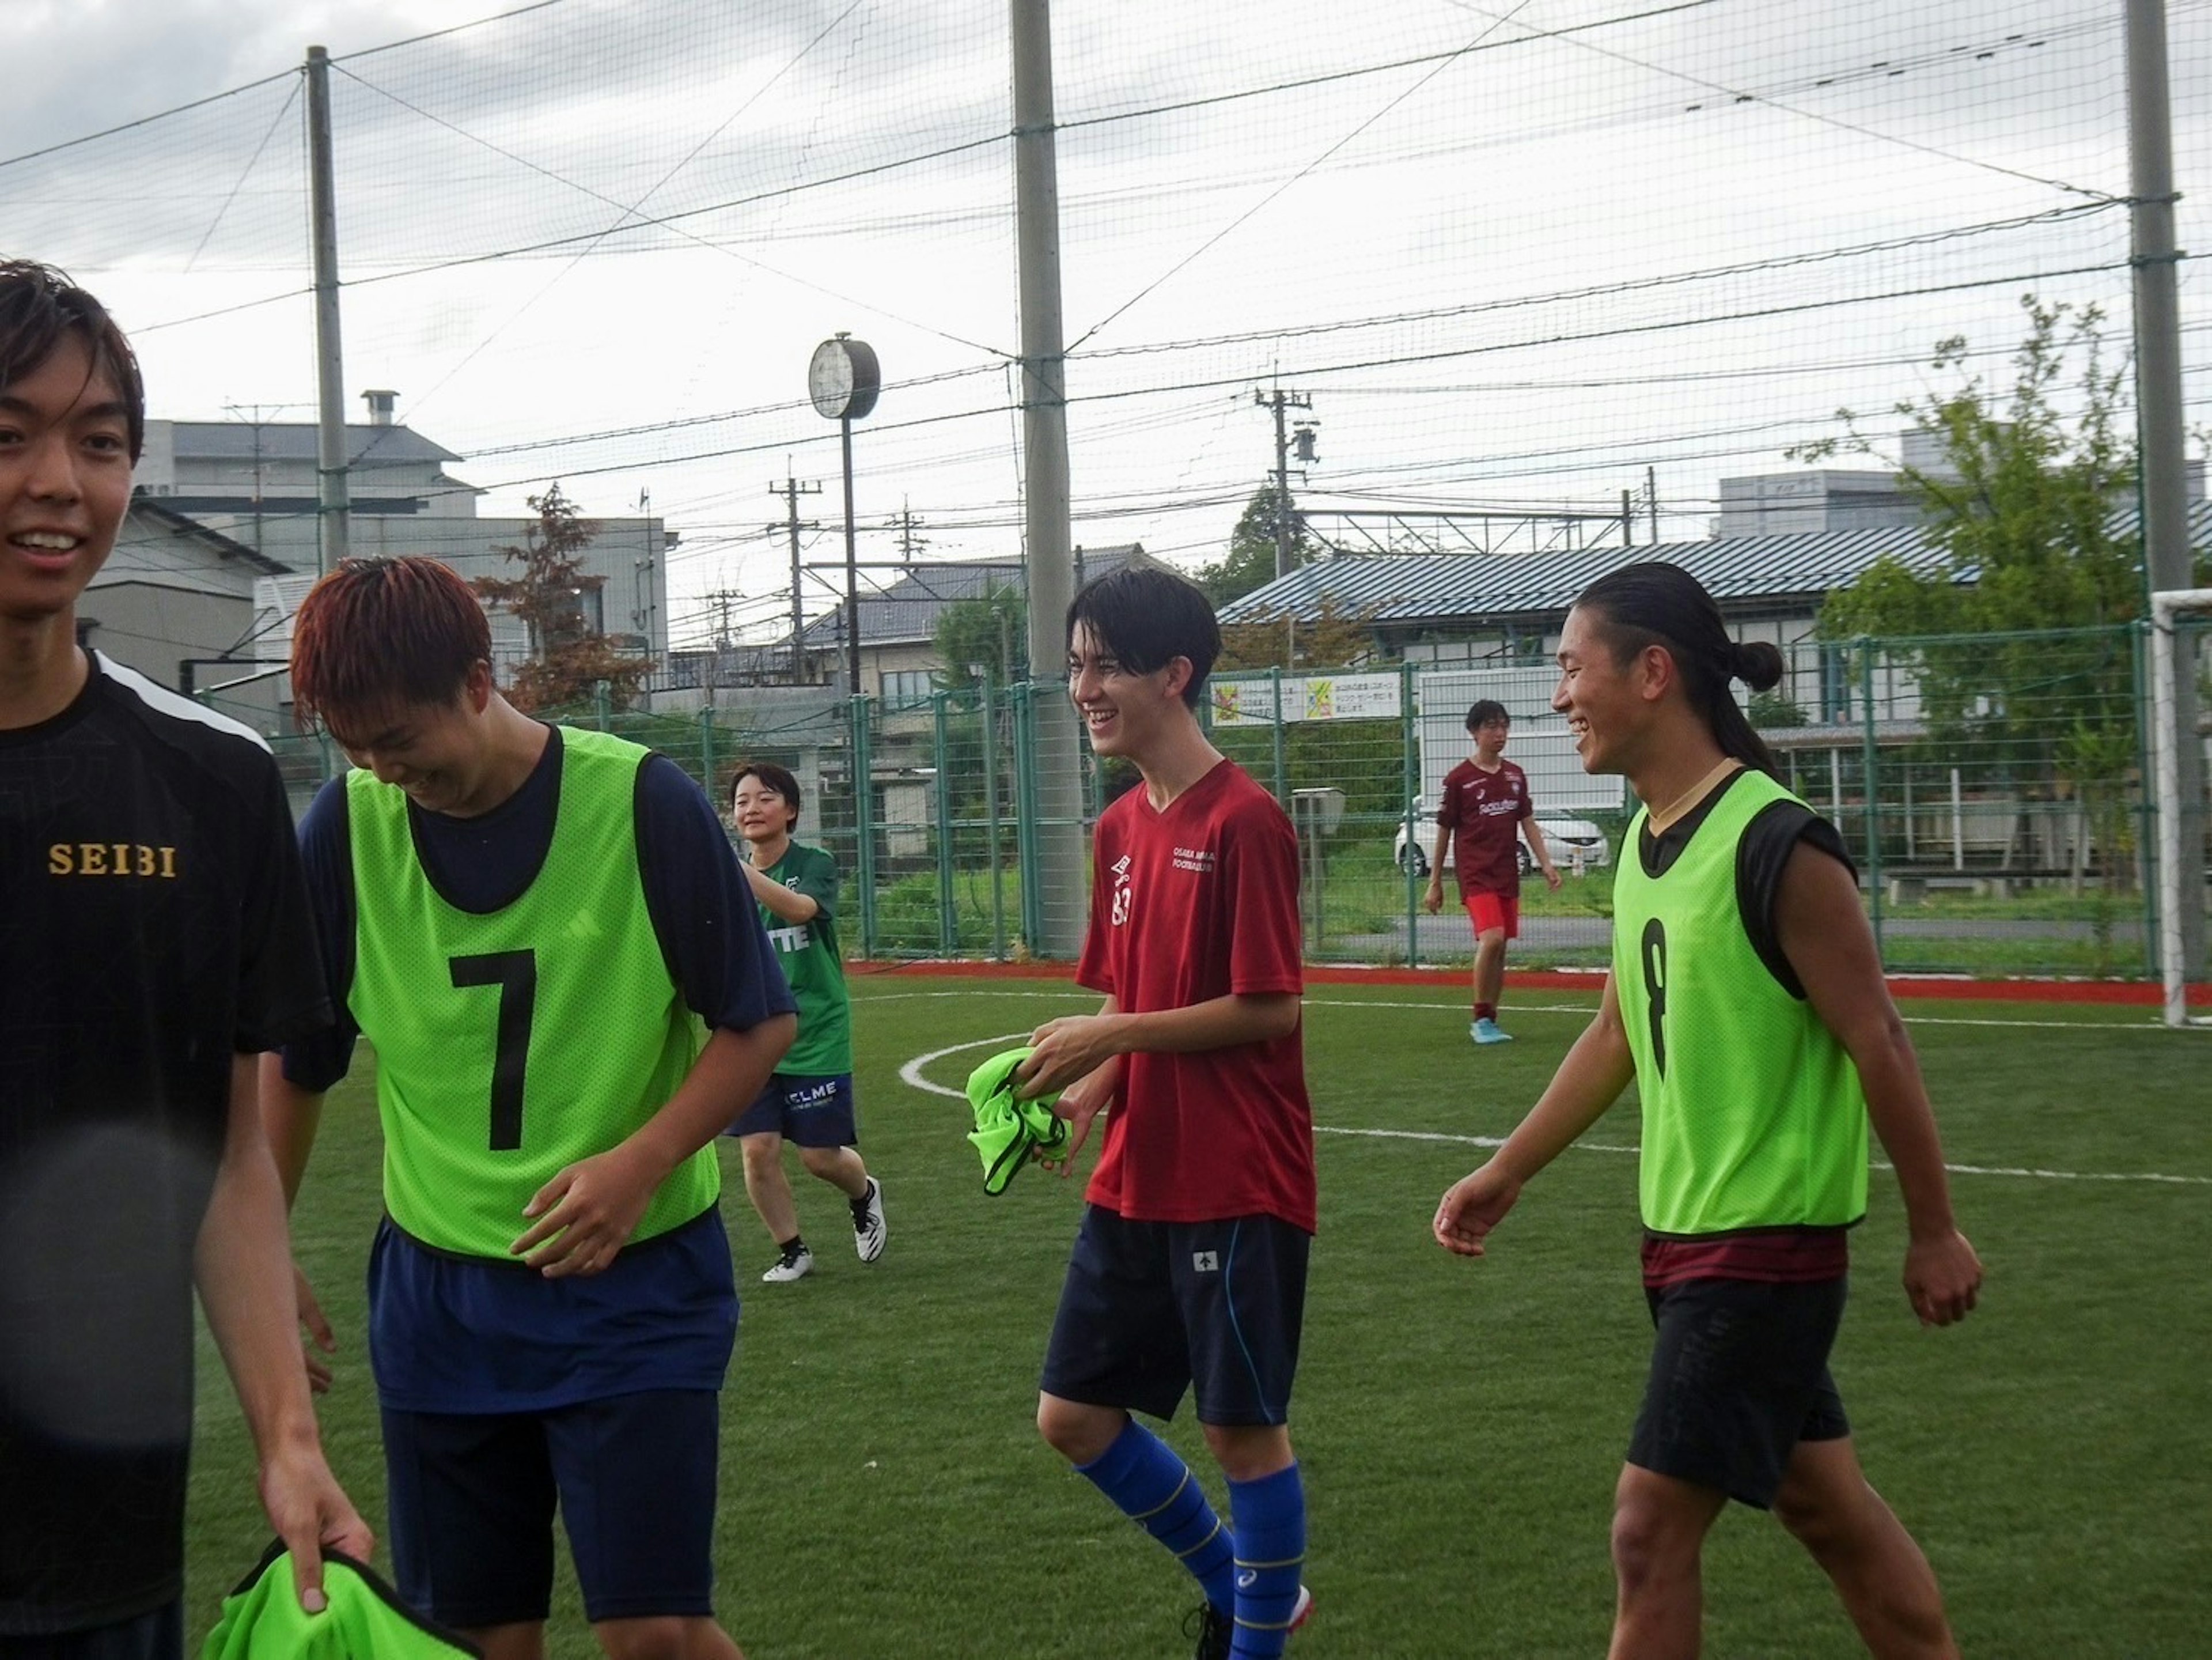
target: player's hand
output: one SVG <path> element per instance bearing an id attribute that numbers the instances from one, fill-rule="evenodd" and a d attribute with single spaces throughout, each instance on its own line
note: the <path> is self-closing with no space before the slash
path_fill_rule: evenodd
<path id="1" fill-rule="evenodd" d="M 1062 1093 L 1053 1107 L 1054 1113 L 1070 1125 L 1069 1140 L 1057 1155 L 1047 1155 L 1040 1149 L 1032 1149 L 1031 1158 L 1045 1169 L 1064 1180 L 1073 1174 L 1078 1154 L 1088 1138 L 1094 1119 L 1109 1103 L 1116 1087 L 1120 1062 L 1118 1057 Z"/>
<path id="2" fill-rule="evenodd" d="M 1557 891 L 1562 885 L 1562 875 L 1555 865 L 1547 865 L 1543 869 L 1543 874 L 1550 890 Z"/>
<path id="3" fill-rule="evenodd" d="M 535 1222 L 508 1248 L 548 1277 L 598 1274 L 609 1267 L 633 1233 L 659 1181 L 643 1160 L 625 1144 L 567 1166 L 549 1181 L 524 1207 L 524 1215 Z"/>
<path id="4" fill-rule="evenodd" d="M 1927 1238 L 1914 1238 L 1908 1245 L 1902 1279 L 1910 1302 L 1922 1325 L 1942 1327 L 1957 1323 L 1976 1306 L 1984 1269 L 1969 1242 L 1955 1230 Z"/>
<path id="5" fill-rule="evenodd" d="M 332 1475 L 319 1446 L 311 1440 L 283 1444 L 263 1461 L 258 1477 L 258 1491 L 267 1517 L 290 1554 L 296 1591 L 302 1608 L 318 1614 L 328 1605 L 322 1586 L 322 1548 L 328 1545 L 366 1563 L 374 1550 L 374 1535 Z"/>
<path id="6" fill-rule="evenodd" d="M 1036 1029 L 1030 1038 L 1032 1050 L 1013 1073 L 1017 1098 L 1032 1098 L 1061 1091 L 1119 1056 L 1118 1038 L 1124 1024 L 1119 1016 L 1108 1014 L 1066 1017 L 1049 1021 Z"/>
<path id="7" fill-rule="evenodd" d="M 1435 915 L 1439 913 L 1442 905 L 1443 893 L 1440 878 L 1432 878 L 1425 892 L 1423 902 L 1425 908 L 1429 914 Z"/>
<path id="8" fill-rule="evenodd" d="M 1485 1237 L 1510 1209 L 1518 1197 L 1521 1183 L 1498 1167 L 1494 1160 L 1462 1179 L 1445 1193 L 1439 1203 L 1431 1226 L 1436 1241 L 1448 1250 L 1467 1257 L 1485 1255 Z"/>
<path id="9" fill-rule="evenodd" d="M 318 1354 L 335 1353 L 337 1347 L 335 1334 L 303 1269 L 295 1261 L 293 1269 L 298 1321 L 305 1335 L 302 1348 L 305 1367 L 311 1391 L 316 1394 L 328 1393 L 333 1380 L 332 1366 Z"/>

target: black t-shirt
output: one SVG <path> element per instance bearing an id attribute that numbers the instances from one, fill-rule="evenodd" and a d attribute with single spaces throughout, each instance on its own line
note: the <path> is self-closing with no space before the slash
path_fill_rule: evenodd
<path id="1" fill-rule="evenodd" d="M 225 1142 L 233 1055 L 276 1048 L 330 1018 L 284 790 L 267 748 L 248 730 L 94 654 L 87 685 L 65 711 L 34 727 L 0 731 L 0 1634 L 70 1630 L 130 1617 L 172 1600 L 181 1590 L 183 1511 L 193 1395 L 192 1254 Z"/>

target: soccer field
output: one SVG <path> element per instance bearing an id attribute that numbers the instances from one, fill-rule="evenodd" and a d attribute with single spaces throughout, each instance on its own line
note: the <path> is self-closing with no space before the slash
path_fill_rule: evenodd
<path id="1" fill-rule="evenodd" d="M 1959 1329 L 1921 1331 L 1896 1284 L 1904 1242 L 1894 1183 L 1878 1168 L 1834 1365 L 1869 1474 L 1932 1558 L 1970 1657 L 2201 1657 L 2212 1644 L 2212 1038 L 2159 1027 L 2148 1009 L 1929 1001 L 1906 1006 L 1944 1134 L 1958 1214 L 1990 1271 L 1980 1310 Z M 974 1062 L 1051 1016 L 1096 1006 L 1066 981 L 936 978 L 903 971 L 854 980 L 863 1147 L 884 1186 L 892 1238 L 878 1264 L 854 1259 L 842 1203 L 822 1184 L 793 1177 L 817 1272 L 787 1287 L 757 1282 L 771 1254 L 726 1149 L 724 1201 L 745 1307 L 724 1407 L 719 1609 L 752 1660 L 1028 1660 L 1182 1656 L 1194 1590 L 1161 1552 L 1042 1446 L 1033 1428 L 1036 1374 L 1080 1203 L 1080 1187 L 1030 1170 L 1000 1199 L 984 1197 L 959 1085 Z M 1322 1201 L 1293 1426 L 1311 1505 L 1312 1622 L 1290 1649 L 1307 1660 L 1598 1655 L 1610 1623 L 1609 1497 L 1642 1383 L 1650 1331 L 1638 1287 L 1632 1096 L 1531 1185 L 1479 1263 L 1448 1258 L 1427 1234 L 1437 1196 L 1519 1119 L 1588 1017 L 1591 997 L 1508 989 L 1512 1046 L 1474 1051 L 1456 984 L 1431 988 L 1310 986 L 1305 1025 Z M 375 1116 L 367 1058 L 331 1102 L 295 1222 L 297 1249 L 342 1335 L 338 1383 L 321 1408 L 332 1464 L 381 1534 L 383 1479 L 360 1282 L 380 1201 Z M 1707 1654 L 1785 1660 L 1862 1652 L 1819 1572 L 1770 1518 L 1731 1506 L 1707 1549 Z M 193 1640 L 264 1543 L 248 1447 L 211 1346 L 204 1341 L 189 1551 Z M 596 1655 L 564 1566 L 550 1652 Z M 1198 1471 L 1212 1472 L 1188 1408 L 1167 1433 Z"/>

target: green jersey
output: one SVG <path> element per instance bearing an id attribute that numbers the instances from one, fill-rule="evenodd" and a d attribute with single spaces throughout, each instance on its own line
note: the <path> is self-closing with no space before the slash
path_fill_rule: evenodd
<path id="1" fill-rule="evenodd" d="M 1765 774 L 1749 768 L 1726 783 L 1674 861 L 1655 876 L 1644 865 L 1644 812 L 1630 825 L 1614 885 L 1613 974 L 1644 1107 L 1640 1188 L 1644 1225 L 1655 1233 L 1688 1237 L 1759 1227 L 1852 1225 L 1864 1214 L 1868 1180 L 1868 1116 L 1855 1064 L 1798 990 L 1784 985 L 1754 948 L 1739 903 L 1739 844 L 1762 809 L 1796 798 Z"/>
<path id="2" fill-rule="evenodd" d="M 646 749 L 604 734 L 556 727 L 551 740 L 563 745 L 555 830 L 543 865 L 519 899 L 489 914 L 462 911 L 437 891 L 416 854 L 404 793 L 360 770 L 348 777 L 348 810 L 356 903 L 356 972 L 349 1005 L 377 1054 L 386 1209 L 401 1229 L 428 1246 L 464 1256 L 507 1260 L 510 1243 L 528 1226 L 521 1208 L 562 1168 L 617 1145 L 661 1109 L 686 1077 L 705 1043 L 704 1025 L 683 1001 L 651 921 L 638 862 L 634 800 Z M 632 1237 L 649 1238 L 702 1214 L 719 1196 L 719 1164 L 711 1146 L 686 1158 L 654 1193 Z"/>
<path id="3" fill-rule="evenodd" d="M 835 860 L 823 849 L 792 842 L 776 863 L 762 873 L 770 879 L 815 901 L 818 909 L 805 925 L 790 925 L 762 904 L 761 919 L 798 1006 L 798 1037 L 775 1069 L 781 1073 L 817 1077 L 848 1073 L 853 1070 L 848 994 L 835 922 L 839 879 Z"/>

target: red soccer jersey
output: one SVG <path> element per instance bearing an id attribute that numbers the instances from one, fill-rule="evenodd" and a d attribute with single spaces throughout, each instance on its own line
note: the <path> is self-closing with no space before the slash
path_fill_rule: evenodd
<path id="1" fill-rule="evenodd" d="M 1486 772 L 1468 759 L 1455 766 L 1444 777 L 1437 823 L 1452 831 L 1455 866 L 1462 897 L 1478 891 L 1517 898 L 1520 885 L 1517 851 L 1521 822 L 1533 812 L 1525 773 L 1510 761 L 1502 760 L 1497 772 Z"/>
<path id="2" fill-rule="evenodd" d="M 1140 783 L 1110 805 L 1096 826 L 1092 909 L 1077 978 L 1132 1012 L 1163 1012 L 1231 994 L 1302 992 L 1297 843 L 1282 808 L 1236 764 L 1224 760 L 1159 812 Z M 1086 1198 L 1132 1220 L 1192 1222 L 1266 1213 L 1311 1232 L 1317 1222 L 1311 1115 L 1304 1075 L 1301 1025 L 1282 1038 L 1201 1052 L 1127 1054 Z"/>

